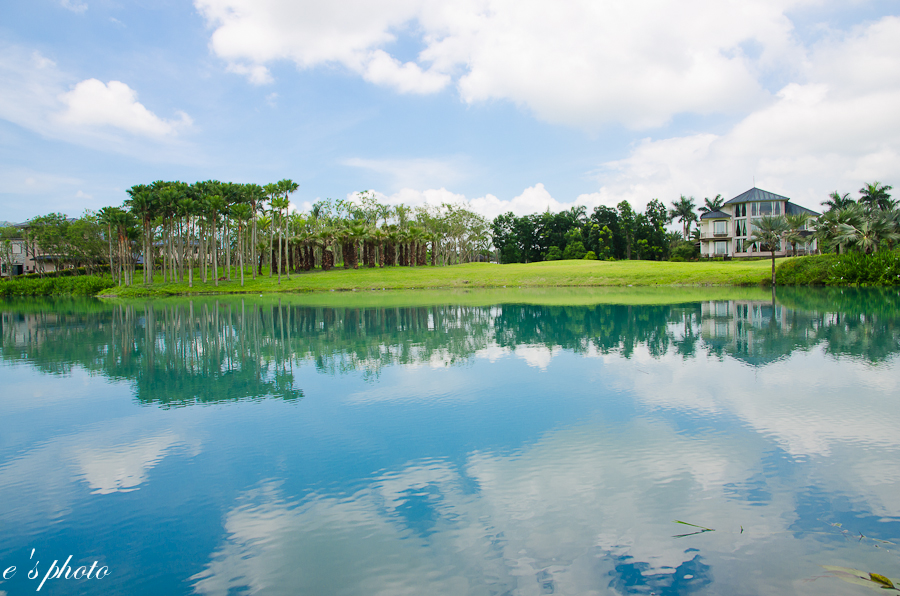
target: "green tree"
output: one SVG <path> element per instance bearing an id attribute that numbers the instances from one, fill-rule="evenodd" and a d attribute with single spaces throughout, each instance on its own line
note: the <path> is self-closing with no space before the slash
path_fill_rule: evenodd
<path id="1" fill-rule="evenodd" d="M 859 190 L 860 196 L 859 203 L 867 207 L 868 210 L 878 209 L 884 211 L 888 211 L 896 207 L 896 201 L 892 200 L 889 191 L 892 190 L 892 186 L 884 185 L 877 181 L 873 183 L 867 183 Z"/>
<path id="2" fill-rule="evenodd" d="M 838 191 L 834 191 L 829 194 L 829 198 L 821 202 L 822 205 L 828 208 L 828 211 L 841 210 L 857 203 L 851 198 L 849 193 L 839 194 Z"/>
<path id="3" fill-rule="evenodd" d="M 691 224 L 698 220 L 694 210 L 696 206 L 693 197 L 689 198 L 681 195 L 679 200 L 672 203 L 672 208 L 669 212 L 669 220 L 677 219 L 682 223 L 683 229 L 683 238 L 688 239 L 690 235 Z"/>
<path id="4" fill-rule="evenodd" d="M 783 236 L 788 230 L 788 226 L 783 216 L 771 216 L 767 215 L 757 219 L 753 222 L 754 229 L 751 236 L 751 241 L 759 244 L 761 249 L 770 251 L 772 263 L 771 270 L 771 280 L 773 287 L 775 284 L 775 252 L 780 249 L 780 245 Z"/>
<path id="5" fill-rule="evenodd" d="M 635 229 L 635 214 L 631 206 L 627 201 L 623 200 L 617 206 L 619 227 L 623 234 L 625 242 L 625 258 L 631 260 Z"/>
<path id="6" fill-rule="evenodd" d="M 707 213 L 714 212 L 719 210 L 723 207 L 724 203 L 724 199 L 721 194 L 717 194 L 714 199 L 704 198 L 704 205 L 700 206 L 697 210 L 701 213 Z"/>

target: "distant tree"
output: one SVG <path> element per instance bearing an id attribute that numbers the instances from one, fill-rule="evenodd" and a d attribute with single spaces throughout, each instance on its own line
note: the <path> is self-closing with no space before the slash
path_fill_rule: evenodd
<path id="1" fill-rule="evenodd" d="M 867 254 L 874 252 L 879 249 L 882 243 L 893 244 L 900 240 L 900 233 L 897 229 L 897 222 L 896 211 L 883 211 L 873 213 L 859 221 L 839 224 L 836 239 L 838 243 L 852 246 Z"/>
<path id="2" fill-rule="evenodd" d="M 773 287 L 775 284 L 775 253 L 779 248 L 783 236 L 788 230 L 788 226 L 783 216 L 764 216 L 754 221 L 754 229 L 751 236 L 751 241 L 759 244 L 761 249 L 770 251 L 772 263 L 771 270 L 771 280 Z"/>
<path id="3" fill-rule="evenodd" d="M 784 236 L 785 240 L 792 244 L 792 255 L 796 256 L 798 243 L 805 243 L 809 232 L 804 233 L 807 224 L 811 216 L 807 213 L 798 213 L 784 216 L 786 226 L 787 230 Z"/>
<path id="4" fill-rule="evenodd" d="M 889 192 L 892 188 L 892 186 L 882 184 L 877 181 L 871 184 L 865 184 L 859 191 L 861 196 L 859 202 L 864 205 L 870 210 L 878 209 L 884 211 L 888 211 L 892 209 L 896 206 L 897 202 L 891 199 Z"/>
<path id="5" fill-rule="evenodd" d="M 673 208 L 669 212 L 669 219 L 672 220 L 678 219 L 682 224 L 683 228 L 683 234 L 684 238 L 689 238 L 691 225 L 698 218 L 694 212 L 695 205 L 693 196 L 689 198 L 681 195 L 679 200 L 672 203 Z"/>
<path id="6" fill-rule="evenodd" d="M 625 258 L 631 260 L 632 249 L 634 240 L 635 226 L 635 214 L 631 206 L 628 202 L 623 200 L 617 205 L 619 225 L 625 240 Z"/>
<path id="7" fill-rule="evenodd" d="M 849 193 L 845 193 L 841 196 L 836 190 L 829 194 L 829 199 L 821 202 L 823 206 L 827 207 L 829 211 L 844 209 L 857 203 L 851 198 Z"/>
<path id="8" fill-rule="evenodd" d="M 720 210 L 723 206 L 724 200 L 721 194 L 717 194 L 715 198 L 711 200 L 708 198 L 704 198 L 704 205 L 699 207 L 698 210 L 701 213 L 707 213 L 716 211 Z"/>
<path id="9" fill-rule="evenodd" d="M 14 227 L 8 226 L 6 227 L 0 227 L 0 271 L 4 270 L 4 265 L 8 276 L 12 278 L 13 254 L 12 242 L 19 237 L 18 230 Z"/>

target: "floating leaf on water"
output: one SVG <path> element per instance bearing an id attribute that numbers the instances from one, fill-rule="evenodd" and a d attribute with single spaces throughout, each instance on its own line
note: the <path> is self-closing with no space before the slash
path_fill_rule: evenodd
<path id="1" fill-rule="evenodd" d="M 693 527 L 699 528 L 706 531 L 715 531 L 715 530 L 707 527 L 694 524 L 678 520 L 673 520 L 673 523 L 676 523 L 685 525 Z"/>
<path id="2" fill-rule="evenodd" d="M 838 578 L 849 583 L 866 586 L 872 589 L 900 591 L 895 586 L 892 580 L 880 574 L 867 572 L 859 570 L 837 566 L 827 565 L 821 566 Z"/>
<path id="3" fill-rule="evenodd" d="M 871 580 L 880 584 L 886 587 L 896 589 L 892 581 L 888 578 L 880 574 L 870 572 L 869 577 L 870 575 Z"/>
<path id="4" fill-rule="evenodd" d="M 690 536 L 707 532 L 715 531 L 714 529 L 678 520 L 673 520 L 673 523 L 683 524 L 688 526 L 698 528 L 698 531 L 679 535 L 674 535 L 673 538 L 678 538 Z"/>

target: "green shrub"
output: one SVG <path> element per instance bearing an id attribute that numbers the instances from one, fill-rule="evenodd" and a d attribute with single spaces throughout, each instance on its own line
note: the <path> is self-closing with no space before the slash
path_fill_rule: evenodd
<path id="1" fill-rule="evenodd" d="M 546 257 L 545 255 L 545 260 L 550 261 L 563 260 L 563 254 L 559 247 L 555 246 L 551 246 L 547 252 Z"/>
<path id="2" fill-rule="evenodd" d="M 583 258 L 583 260 L 598 260 L 598 258 L 594 251 L 587 251 Z"/>
<path id="3" fill-rule="evenodd" d="M 0 284 L 0 296 L 42 296 L 59 295 L 92 296 L 101 291 L 116 286 L 115 282 L 110 278 L 102 278 L 91 276 L 39 278 L 17 278 Z"/>
<path id="4" fill-rule="evenodd" d="M 837 258 L 836 255 L 827 254 L 823 255 L 804 256 L 791 259 L 779 264 L 776 270 L 776 285 L 825 285 L 828 279 Z"/>
<path id="5" fill-rule="evenodd" d="M 671 250 L 671 254 L 670 261 L 675 258 L 679 258 L 683 261 L 692 260 L 699 257 L 699 249 L 691 242 L 681 242 Z"/>
<path id="6" fill-rule="evenodd" d="M 872 254 L 856 253 L 849 253 L 835 257 L 835 261 L 829 272 L 826 284 L 831 285 L 852 285 L 883 286 L 900 285 L 900 253 L 893 251 L 880 251 Z"/>

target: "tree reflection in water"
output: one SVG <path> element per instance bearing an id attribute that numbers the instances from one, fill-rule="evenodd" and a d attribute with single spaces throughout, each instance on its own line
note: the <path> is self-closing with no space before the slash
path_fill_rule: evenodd
<path id="1" fill-rule="evenodd" d="M 856 357 L 876 364 L 900 351 L 900 299 L 896 290 L 818 289 L 779 289 L 775 302 L 730 300 L 660 305 L 547 306 L 505 303 L 492 306 L 435 305 L 415 307 L 328 307 L 291 304 L 290 299 L 212 298 L 111 304 L 93 300 L 52 300 L 6 301 L 0 307 L 0 331 L 3 360 L 27 362 L 44 372 L 65 375 L 74 365 L 115 380 L 132 381 L 136 398 L 142 403 L 171 407 L 238 400 L 271 398 L 295 400 L 304 396 L 293 373 L 295 364 L 312 361 L 320 372 L 331 375 L 359 371 L 372 379 L 386 366 L 427 363 L 451 366 L 469 361 L 478 351 L 491 347 L 511 349 L 526 345 L 580 352 L 616 353 L 627 358 L 641 345 L 656 359 L 671 350 L 687 359 L 701 351 L 761 366 L 799 350 L 821 347 L 826 353 Z"/>

